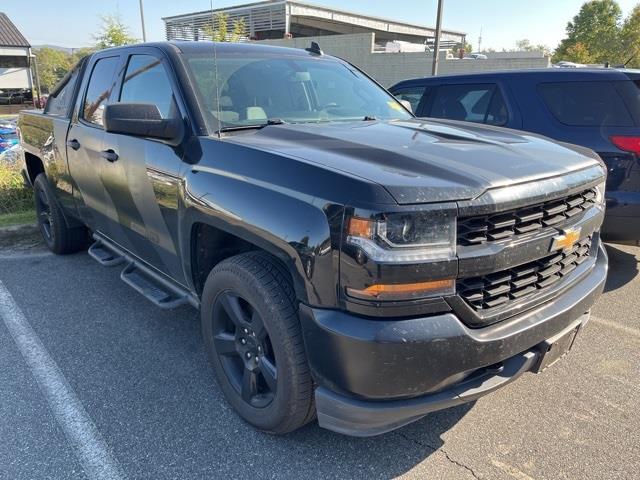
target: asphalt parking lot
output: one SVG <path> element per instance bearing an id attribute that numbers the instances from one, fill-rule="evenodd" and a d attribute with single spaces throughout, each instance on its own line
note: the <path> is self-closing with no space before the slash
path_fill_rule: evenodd
<path id="1" fill-rule="evenodd" d="M 153 479 L 245 478 L 406 478 L 569 479 L 636 479 L 640 468 L 640 308 L 639 247 L 610 246 L 611 269 L 606 291 L 594 310 L 592 319 L 569 356 L 540 376 L 529 374 L 504 389 L 469 405 L 433 414 L 405 428 L 380 437 L 365 439 L 349 438 L 320 429 L 315 423 L 285 437 L 274 437 L 257 432 L 242 422 L 225 402 L 207 364 L 200 336 L 198 312 L 189 308 L 161 312 L 119 280 L 119 270 L 102 268 L 84 253 L 59 258 L 36 249 L 0 253 L 0 301 L 5 322 L 0 322 L 0 479 L 148 478 Z"/>

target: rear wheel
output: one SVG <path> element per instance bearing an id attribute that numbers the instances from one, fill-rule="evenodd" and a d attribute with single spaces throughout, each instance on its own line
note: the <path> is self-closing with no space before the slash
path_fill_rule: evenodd
<path id="1" fill-rule="evenodd" d="M 260 429 L 271 433 L 282 434 L 299 428 L 314 418 L 313 385 L 306 359 L 297 310 L 297 302 L 288 276 L 278 261 L 269 255 L 261 252 L 249 252 L 223 261 L 212 270 L 205 284 L 201 309 L 203 334 L 209 358 L 226 398 L 244 420 Z"/>
<path id="2" fill-rule="evenodd" d="M 72 228 L 68 227 L 63 215 L 62 211 L 56 200 L 45 174 L 41 173 L 37 177 L 34 183 L 34 193 L 37 218 L 38 225 L 45 243 L 50 250 L 57 254 L 67 254 L 76 252 L 86 247 L 88 233 L 86 227 L 78 227 Z"/>

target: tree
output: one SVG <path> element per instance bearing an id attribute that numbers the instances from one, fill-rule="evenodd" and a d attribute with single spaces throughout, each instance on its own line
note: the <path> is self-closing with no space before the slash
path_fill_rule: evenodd
<path id="1" fill-rule="evenodd" d="M 567 25 L 566 29 L 567 37 L 561 41 L 554 55 L 554 61 L 564 60 L 579 61 L 575 55 L 579 54 L 582 59 L 582 63 L 596 63 L 615 62 L 619 60 L 620 52 L 620 42 L 622 26 L 622 11 L 618 3 L 614 0 L 592 0 L 584 3 L 578 14 Z"/>
<path id="2" fill-rule="evenodd" d="M 231 33 L 229 33 L 229 18 L 227 14 L 222 12 L 216 14 L 211 23 L 202 28 L 205 38 L 218 42 L 238 42 L 247 37 L 245 18 L 234 19 L 231 25 Z"/>
<path id="3" fill-rule="evenodd" d="M 137 43 L 138 39 L 130 35 L 129 29 L 122 21 L 119 15 L 114 15 L 100 16 L 102 24 L 99 34 L 95 35 L 94 39 L 96 42 L 96 48 L 101 49 Z"/>
<path id="4" fill-rule="evenodd" d="M 627 66 L 634 68 L 640 68 L 640 5 L 637 5 L 631 12 L 623 24 L 621 32 L 621 49 L 619 61 L 618 63 L 625 63 L 629 62 Z"/>
<path id="5" fill-rule="evenodd" d="M 72 61 L 69 54 L 63 51 L 45 47 L 35 51 L 41 88 L 45 92 L 50 92 L 55 86 L 66 74 L 72 66 Z"/>
<path id="6" fill-rule="evenodd" d="M 464 54 L 468 54 L 472 53 L 473 49 L 472 45 L 469 43 L 465 43 L 463 44 L 456 44 L 452 49 L 452 53 L 454 57 L 458 57 L 460 53 L 460 50 L 464 49 Z"/>
<path id="7" fill-rule="evenodd" d="M 531 43 L 529 39 L 522 39 L 516 41 L 515 45 L 516 45 L 515 51 L 541 52 L 543 55 L 548 56 L 551 54 L 551 49 L 547 46 L 543 44 L 539 44 L 535 45 Z"/>

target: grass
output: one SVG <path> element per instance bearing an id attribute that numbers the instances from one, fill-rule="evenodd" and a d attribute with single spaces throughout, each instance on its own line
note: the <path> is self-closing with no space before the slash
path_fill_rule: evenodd
<path id="1" fill-rule="evenodd" d="M 0 161 L 0 226 L 8 226 L 35 222 L 35 215 L 33 198 L 33 194 L 31 190 L 24 187 L 23 180 L 18 167 L 17 166 L 6 163 Z"/>
<path id="2" fill-rule="evenodd" d="M 17 225 L 30 224 L 34 224 L 36 220 L 36 214 L 34 210 L 27 211 L 13 213 L 0 214 L 0 227 L 4 227 Z"/>

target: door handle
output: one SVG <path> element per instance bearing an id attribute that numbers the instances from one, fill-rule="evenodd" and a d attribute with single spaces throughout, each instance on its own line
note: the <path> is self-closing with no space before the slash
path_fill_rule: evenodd
<path id="1" fill-rule="evenodd" d="M 80 147 L 81 146 L 78 140 L 74 139 L 66 142 L 66 145 L 74 150 L 78 150 Z"/>
<path id="2" fill-rule="evenodd" d="M 108 149 L 101 152 L 101 156 L 110 162 L 114 162 L 118 160 L 119 157 L 117 153 L 112 149 Z"/>

